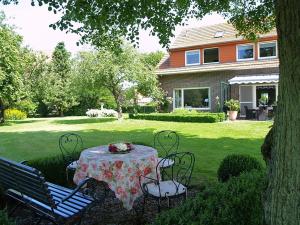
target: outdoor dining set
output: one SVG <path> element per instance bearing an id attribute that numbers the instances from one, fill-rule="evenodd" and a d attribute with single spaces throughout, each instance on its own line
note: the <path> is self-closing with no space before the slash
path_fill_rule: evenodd
<path id="1" fill-rule="evenodd" d="M 179 151 L 179 136 L 176 132 L 168 130 L 163 130 L 154 135 L 154 142 L 153 146 L 148 146 L 124 142 L 98 146 L 85 149 L 82 138 L 77 134 L 73 133 L 69 133 L 62 135 L 59 139 L 59 145 L 66 167 L 66 178 L 69 183 L 72 182 L 77 185 L 74 189 L 66 188 L 59 185 L 47 182 L 41 172 L 36 169 L 29 166 L 24 162 L 18 163 L 4 158 L 0 158 L 0 186 L 4 189 L 6 196 L 12 198 L 18 202 L 16 208 L 20 205 L 25 205 L 34 211 L 40 219 L 37 224 L 44 220 L 48 220 L 55 224 L 65 224 L 66 221 L 74 221 L 80 224 L 82 216 L 95 204 L 102 204 L 107 196 L 105 189 L 101 194 L 97 193 L 96 189 L 106 188 L 113 192 L 115 197 L 120 201 L 125 209 L 129 210 L 133 209 L 134 204 L 137 199 L 143 198 L 143 208 L 147 203 L 147 199 L 151 198 L 156 200 L 158 212 L 161 210 L 161 202 L 166 200 L 168 207 L 173 198 L 186 198 L 195 162 L 195 158 L 192 153 Z M 80 158 L 74 161 L 74 152 L 80 151 Z M 158 158 L 158 150 L 162 157 Z"/>

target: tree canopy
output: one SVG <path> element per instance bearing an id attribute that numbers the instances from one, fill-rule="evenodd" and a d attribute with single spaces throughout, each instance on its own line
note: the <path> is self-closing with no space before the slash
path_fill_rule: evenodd
<path id="1" fill-rule="evenodd" d="M 174 36 L 174 30 L 177 25 L 183 25 L 187 23 L 188 19 L 193 18 L 200 19 L 212 12 L 216 12 L 221 14 L 225 17 L 236 27 L 240 34 L 250 39 L 256 39 L 258 34 L 265 33 L 275 27 L 275 5 L 274 0 L 171 0 L 156 1 L 138 0 L 132 0 L 128 1 L 120 0 L 75 1 L 71 0 L 59 1 L 55 0 L 31 0 L 32 5 L 41 5 L 46 4 L 49 11 L 56 13 L 62 13 L 60 20 L 50 26 L 56 29 L 65 30 L 79 34 L 82 36 L 81 42 L 90 42 L 96 46 L 105 48 L 120 45 L 123 37 L 137 44 L 139 43 L 139 35 L 140 29 L 149 30 L 151 34 L 158 36 L 160 43 L 164 46 L 169 46 L 170 38 Z M 18 0 L 0 0 L 5 4 L 18 2 Z"/>

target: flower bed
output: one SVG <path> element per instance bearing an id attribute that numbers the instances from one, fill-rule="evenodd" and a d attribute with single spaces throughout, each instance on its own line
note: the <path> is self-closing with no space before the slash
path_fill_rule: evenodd
<path id="1" fill-rule="evenodd" d="M 187 122 L 209 123 L 221 122 L 225 120 L 225 114 L 223 113 L 203 113 L 191 114 L 187 114 L 159 113 L 152 113 L 150 114 L 129 114 L 129 118 L 132 119 L 152 120 L 161 121 L 166 121 Z"/>

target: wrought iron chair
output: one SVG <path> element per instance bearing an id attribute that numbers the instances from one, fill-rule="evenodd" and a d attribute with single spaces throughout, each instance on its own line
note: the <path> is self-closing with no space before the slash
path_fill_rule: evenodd
<path id="1" fill-rule="evenodd" d="M 168 130 L 164 130 L 156 133 L 154 137 L 154 148 L 158 149 L 156 150 L 160 150 L 164 153 L 164 157 L 171 154 L 172 153 L 176 153 L 178 150 L 179 142 L 179 138 L 178 134 L 174 131 Z M 162 168 L 166 168 L 171 167 L 174 162 L 173 163 L 172 159 L 168 159 L 162 160 L 163 158 L 159 158 L 158 161 L 160 162 L 159 165 Z"/>
<path id="2" fill-rule="evenodd" d="M 160 178 L 163 174 L 160 174 L 160 168 L 158 163 L 156 170 L 156 179 L 142 175 L 140 178 L 140 182 L 141 188 L 144 194 L 144 206 L 146 203 L 146 199 L 150 197 L 156 199 L 158 204 L 158 210 L 160 213 L 161 205 L 161 200 L 167 199 L 168 203 L 168 207 L 170 207 L 170 199 L 177 198 L 183 196 L 187 199 L 187 190 L 189 186 L 191 177 L 193 171 L 195 160 L 194 154 L 187 152 L 182 152 L 169 155 L 161 160 L 162 162 L 171 158 L 174 162 L 170 167 L 161 171 L 167 179 L 162 181 Z"/>
<path id="3" fill-rule="evenodd" d="M 71 171 L 75 171 L 77 167 L 78 164 L 77 161 L 73 161 L 74 153 L 81 151 L 83 148 L 83 143 L 82 139 L 78 134 L 72 133 L 66 133 L 59 138 L 59 147 L 62 154 L 62 156 L 66 166 L 66 177 L 68 182 L 69 180 L 69 172 Z"/>

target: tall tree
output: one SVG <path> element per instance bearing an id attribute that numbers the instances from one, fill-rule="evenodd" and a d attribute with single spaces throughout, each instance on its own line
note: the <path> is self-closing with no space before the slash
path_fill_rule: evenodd
<path id="1" fill-rule="evenodd" d="M 4 18 L 4 14 L 0 12 L 0 123 L 4 123 L 4 109 L 9 106 L 13 104 L 19 97 L 22 81 L 21 83 L 20 73 L 22 69 L 21 56 L 22 49 L 21 45 L 22 41 L 22 38 L 14 32 L 12 28 L 7 25 L 3 22 Z"/>
<path id="2" fill-rule="evenodd" d="M 150 29 L 151 33 L 158 36 L 161 44 L 167 46 L 170 38 L 173 34 L 176 25 L 184 24 L 186 20 L 192 17 L 200 19 L 205 15 L 212 12 L 221 13 L 228 18 L 243 36 L 252 39 L 257 38 L 257 34 L 264 33 L 271 30 L 276 23 L 279 40 L 278 44 L 280 65 L 279 93 L 278 110 L 274 125 L 273 145 L 270 163 L 268 167 L 269 182 L 265 207 L 266 220 L 269 225 L 298 225 L 300 220 L 299 204 L 300 200 L 300 130 L 300 106 L 299 102 L 300 94 L 300 56 L 299 51 L 300 17 L 300 7 L 299 0 L 189 0 L 142 1 L 138 0 L 125 1 L 121 0 L 97 0 L 90 4 L 84 1 L 32 0 L 32 4 L 48 4 L 50 10 L 63 12 L 63 16 L 57 23 L 52 25 L 53 28 L 65 29 L 82 35 L 82 41 L 90 41 L 98 46 L 119 45 L 119 36 L 124 36 L 133 41 L 138 42 L 139 28 Z M 2 0 L 3 3 L 17 2 L 17 0 Z"/>
<path id="3" fill-rule="evenodd" d="M 65 111 L 71 107 L 77 104 L 76 100 L 76 96 L 74 94 L 71 81 L 72 81 L 71 66 L 71 54 L 67 51 L 63 42 L 59 42 L 55 48 L 52 57 L 51 65 L 51 69 L 48 75 L 50 80 L 51 85 L 51 89 L 48 89 L 49 92 L 45 100 L 47 105 L 57 110 L 60 116 L 63 116 Z"/>

